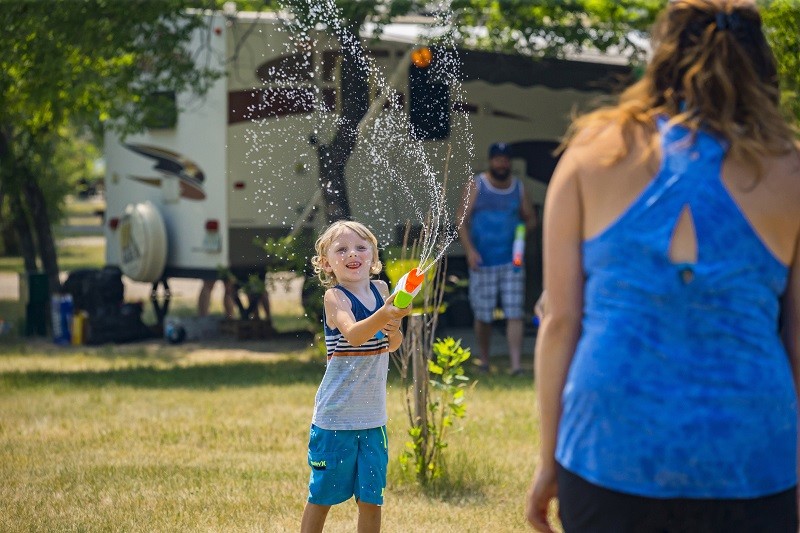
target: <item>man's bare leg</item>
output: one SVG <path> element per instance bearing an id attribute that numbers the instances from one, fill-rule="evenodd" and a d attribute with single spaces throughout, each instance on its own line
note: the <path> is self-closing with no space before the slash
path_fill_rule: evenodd
<path id="1" fill-rule="evenodd" d="M 521 355 L 524 331 L 523 319 L 515 319 L 513 320 L 507 320 L 506 332 L 511 365 L 511 373 L 521 370 Z"/>
<path id="2" fill-rule="evenodd" d="M 492 323 L 475 320 L 474 324 L 481 362 L 481 366 L 488 370 L 489 366 L 489 352 L 492 329 Z"/>

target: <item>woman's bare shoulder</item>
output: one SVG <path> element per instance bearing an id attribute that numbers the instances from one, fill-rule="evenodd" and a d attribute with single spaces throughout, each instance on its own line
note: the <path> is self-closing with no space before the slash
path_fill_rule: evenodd
<path id="1" fill-rule="evenodd" d="M 605 122 L 596 121 L 588 124 L 577 131 L 569 146 L 575 157 L 594 167 L 600 162 L 605 161 L 609 164 L 621 162 L 628 158 L 640 156 L 651 144 L 653 129 L 644 124 L 637 122 L 629 122 L 624 125 L 618 121 L 613 120 Z"/>
<path id="2" fill-rule="evenodd" d="M 775 184 L 780 193 L 789 197 L 797 206 L 800 201 L 800 142 L 796 142 L 793 150 L 772 159 L 768 165 L 768 174 Z"/>

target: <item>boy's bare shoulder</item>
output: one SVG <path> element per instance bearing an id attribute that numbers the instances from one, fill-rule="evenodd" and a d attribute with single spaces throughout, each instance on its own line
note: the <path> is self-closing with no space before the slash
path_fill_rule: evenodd
<path id="1" fill-rule="evenodd" d="M 331 287 L 326 290 L 324 296 L 324 302 L 329 303 L 334 305 L 338 305 L 344 303 L 349 303 L 349 300 L 343 292 L 335 287 Z"/>
<path id="2" fill-rule="evenodd" d="M 389 291 L 389 288 L 387 283 L 383 280 L 379 279 L 374 279 L 376 280 L 372 280 L 372 282 L 384 296 L 388 295 Z"/>

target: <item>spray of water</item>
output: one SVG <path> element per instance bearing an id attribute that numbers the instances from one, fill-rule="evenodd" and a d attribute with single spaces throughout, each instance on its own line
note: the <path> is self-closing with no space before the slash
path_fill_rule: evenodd
<path id="1" fill-rule="evenodd" d="M 450 111 L 451 135 L 446 141 L 422 141 L 410 134 L 412 127 L 402 101 L 398 102 L 399 77 L 408 75 L 408 68 L 393 69 L 398 61 L 381 63 L 363 51 L 358 37 L 342 24 L 342 17 L 333 0 L 294 0 L 293 7 L 304 13 L 304 17 L 287 17 L 284 22 L 291 37 L 284 52 L 294 54 L 298 64 L 290 70 L 273 66 L 267 74 L 274 86 L 282 87 L 284 96 L 293 100 L 295 106 L 310 109 L 308 113 L 291 117 L 291 128 L 296 131 L 298 120 L 315 136 L 330 137 L 338 126 L 336 113 L 326 112 L 325 87 L 319 83 L 299 84 L 309 79 L 320 80 L 319 63 L 315 64 L 311 50 L 336 52 L 337 46 L 354 59 L 368 76 L 373 97 L 371 106 L 361 123 L 355 148 L 348 165 L 348 194 L 359 203 L 353 210 L 364 218 L 368 226 L 383 229 L 376 232 L 383 243 L 392 240 L 387 233 L 400 221 L 408 219 L 421 231 L 419 271 L 426 272 L 441 258 L 458 235 L 458 228 L 464 220 L 456 220 L 454 206 L 447 202 L 448 183 L 466 181 L 468 187 L 472 185 L 470 164 L 474 159 L 474 146 L 468 114 Z M 254 200 L 264 206 L 263 213 L 267 216 L 277 208 L 276 190 L 286 186 L 278 180 L 292 179 L 292 172 L 298 172 L 296 159 L 314 159 L 313 147 L 297 142 L 297 134 L 280 133 L 280 123 L 289 119 L 271 116 L 267 118 L 254 118 L 246 133 L 247 155 L 261 179 Z M 462 101 L 464 92 L 461 83 L 461 64 L 450 32 L 452 13 L 441 5 L 436 20 L 426 32 L 436 39 L 436 59 L 431 66 L 430 77 L 448 86 L 452 103 Z M 262 102 L 249 109 L 254 117 L 262 116 L 267 103 Z M 277 154 L 293 153 L 292 164 Z M 406 64 L 412 47 L 408 47 L 400 64 Z M 291 225 L 292 220 L 277 221 L 284 225 Z M 298 156 L 297 150 L 306 152 Z"/>

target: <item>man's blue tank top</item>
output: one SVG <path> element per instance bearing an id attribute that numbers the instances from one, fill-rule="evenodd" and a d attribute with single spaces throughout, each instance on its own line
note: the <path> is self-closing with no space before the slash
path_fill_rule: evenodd
<path id="1" fill-rule="evenodd" d="M 694 136 L 683 127 L 671 127 L 661 118 L 662 167 L 655 177 L 626 211 L 604 231 L 583 243 L 583 267 L 586 278 L 581 336 L 569 371 L 562 398 L 563 411 L 559 430 L 556 457 L 561 465 L 590 482 L 616 491 L 657 498 L 754 498 L 778 492 L 796 485 L 797 401 L 789 361 L 778 334 L 779 300 L 787 285 L 788 269 L 764 245 L 720 179 L 726 145 L 704 131 Z M 673 264 L 667 256 L 672 233 L 685 206 L 691 211 L 698 247 L 696 264 Z M 683 278 L 687 268 L 694 278 Z"/>
<path id="2" fill-rule="evenodd" d="M 470 223 L 470 239 L 481 257 L 483 266 L 495 266 L 511 263 L 513 259 L 513 243 L 516 227 L 520 223 L 521 183 L 514 176 L 508 189 L 498 189 L 492 186 L 482 173 L 475 178 L 477 194 L 473 207 Z"/>

